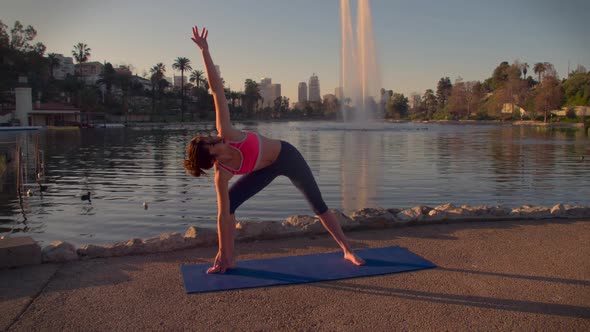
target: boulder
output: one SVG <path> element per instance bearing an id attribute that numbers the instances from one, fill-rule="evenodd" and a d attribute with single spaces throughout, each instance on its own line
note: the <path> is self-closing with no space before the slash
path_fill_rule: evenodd
<path id="1" fill-rule="evenodd" d="M 91 244 L 80 247 L 80 248 L 77 249 L 78 256 L 82 258 L 91 258 L 106 257 L 110 257 L 110 251 L 108 251 L 105 247 Z"/>
<path id="2" fill-rule="evenodd" d="M 197 247 L 212 246 L 217 244 L 218 239 L 216 231 L 212 229 L 195 227 L 196 226 L 190 226 L 184 235 L 184 242 L 187 247 Z"/>
<path id="3" fill-rule="evenodd" d="M 239 221 L 236 226 L 236 240 L 251 240 L 268 239 L 277 238 L 283 236 L 287 233 L 281 222 L 274 221 Z"/>
<path id="4" fill-rule="evenodd" d="M 432 208 L 425 206 L 418 206 L 408 209 L 402 210 L 395 215 L 396 219 L 400 222 L 404 223 L 411 222 L 417 222 L 425 220 Z"/>
<path id="5" fill-rule="evenodd" d="M 569 218 L 590 218 L 590 206 L 576 206 L 566 205 L 565 208 L 566 210 L 565 215 Z"/>
<path id="6" fill-rule="evenodd" d="M 392 227 L 396 221 L 396 217 L 388 211 L 384 209 L 378 208 L 363 208 L 365 209 L 355 210 L 351 216 L 352 222 L 360 225 L 357 227 L 370 228 L 381 228 Z"/>
<path id="7" fill-rule="evenodd" d="M 544 219 L 551 218 L 551 211 L 549 208 L 545 207 L 526 205 L 524 205 L 518 208 L 512 209 L 510 216 L 520 219 Z"/>
<path id="8" fill-rule="evenodd" d="M 557 204 L 551 208 L 550 212 L 552 217 L 559 218 L 563 218 L 567 217 L 566 212 L 567 212 L 566 209 L 564 205 L 560 203 L 561 204 Z"/>
<path id="9" fill-rule="evenodd" d="M 73 261 L 79 259 L 75 246 L 67 242 L 61 241 L 54 241 L 49 245 L 43 248 L 42 252 L 42 256 L 43 262 L 49 262 L 53 263 Z"/>
<path id="10" fill-rule="evenodd" d="M 127 241 L 119 242 L 112 245 L 105 246 L 105 248 L 108 253 L 108 257 L 121 256 L 131 255 L 135 254 L 144 253 L 143 246 L 143 240 L 136 238 Z"/>
<path id="11" fill-rule="evenodd" d="M 342 212 L 338 210 L 334 209 L 329 210 L 332 212 L 342 228 L 345 229 L 353 229 L 358 226 L 358 223 L 356 223 L 348 216 Z"/>
<path id="12" fill-rule="evenodd" d="M 281 223 L 284 229 L 283 232 L 290 235 L 301 234 L 314 234 L 326 232 L 319 218 L 307 215 L 296 215 L 288 218 Z"/>
<path id="13" fill-rule="evenodd" d="M 183 236 L 176 232 L 171 233 L 167 233 L 163 234 L 143 240 L 143 244 L 144 252 L 148 253 L 159 252 L 163 252 L 176 250 L 185 248 L 186 247 Z"/>

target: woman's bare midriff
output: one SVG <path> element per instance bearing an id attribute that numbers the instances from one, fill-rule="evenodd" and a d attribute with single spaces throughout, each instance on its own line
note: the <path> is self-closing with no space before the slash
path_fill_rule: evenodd
<path id="1" fill-rule="evenodd" d="M 263 136 L 259 134 L 261 141 L 261 149 L 260 153 L 262 153 L 259 163 L 255 170 L 258 170 L 266 167 L 272 164 L 277 158 L 280 152 L 281 148 L 281 144 L 279 140 L 271 139 Z"/>

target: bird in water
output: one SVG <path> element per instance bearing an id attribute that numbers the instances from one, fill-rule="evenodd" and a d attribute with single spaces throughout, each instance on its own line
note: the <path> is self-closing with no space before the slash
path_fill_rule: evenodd
<path id="1" fill-rule="evenodd" d="M 82 201 L 87 201 L 91 202 L 91 193 L 89 192 L 88 191 L 86 195 L 82 195 L 81 198 Z"/>
<path id="2" fill-rule="evenodd" d="M 148 204 L 145 200 L 143 203 L 143 206 L 146 211 L 148 208 Z"/>

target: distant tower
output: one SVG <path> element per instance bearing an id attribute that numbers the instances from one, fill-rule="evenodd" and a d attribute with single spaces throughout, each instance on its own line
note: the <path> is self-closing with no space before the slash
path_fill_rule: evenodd
<path id="1" fill-rule="evenodd" d="M 308 95 L 307 84 L 304 82 L 300 82 L 298 86 L 298 102 L 306 102 L 308 99 Z"/>
<path id="2" fill-rule="evenodd" d="M 309 100 L 317 102 L 321 101 L 320 91 L 320 87 L 319 78 L 314 74 L 310 77 L 309 82 Z"/>

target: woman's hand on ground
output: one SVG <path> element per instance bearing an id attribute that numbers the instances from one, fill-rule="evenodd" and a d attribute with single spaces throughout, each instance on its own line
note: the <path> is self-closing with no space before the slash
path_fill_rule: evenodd
<path id="1" fill-rule="evenodd" d="M 208 34 L 208 30 L 205 28 L 203 28 L 201 33 L 199 35 L 199 30 L 197 26 L 194 26 L 192 30 L 193 30 L 193 37 L 191 37 L 194 43 L 198 45 L 201 50 L 207 50 L 208 48 L 207 38 Z"/>
<path id="2" fill-rule="evenodd" d="M 215 259 L 214 265 L 210 268 L 207 271 L 208 274 L 217 273 L 225 273 L 227 269 L 231 269 L 235 267 L 235 263 L 233 257 L 229 257 L 230 255 L 225 254 L 221 251 L 219 251 Z"/>

